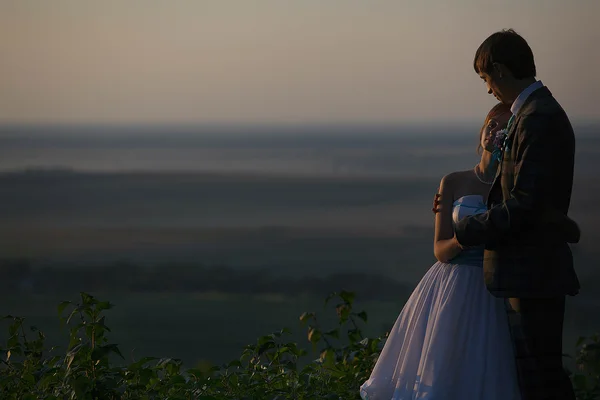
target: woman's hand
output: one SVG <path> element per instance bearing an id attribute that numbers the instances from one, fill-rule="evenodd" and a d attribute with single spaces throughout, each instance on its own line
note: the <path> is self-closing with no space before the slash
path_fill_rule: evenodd
<path id="1" fill-rule="evenodd" d="M 440 193 L 436 193 L 434 197 L 433 204 L 432 212 L 435 214 L 439 212 L 441 207 L 440 206 L 440 201 L 441 195 Z"/>

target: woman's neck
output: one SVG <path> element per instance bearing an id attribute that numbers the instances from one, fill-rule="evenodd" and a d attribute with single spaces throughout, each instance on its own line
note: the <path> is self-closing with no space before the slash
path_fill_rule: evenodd
<path id="1" fill-rule="evenodd" d="M 492 153 L 484 150 L 480 161 L 478 165 L 478 168 L 481 179 L 488 181 L 493 181 L 496 175 L 497 170 L 498 166 L 498 162 L 492 157 Z"/>

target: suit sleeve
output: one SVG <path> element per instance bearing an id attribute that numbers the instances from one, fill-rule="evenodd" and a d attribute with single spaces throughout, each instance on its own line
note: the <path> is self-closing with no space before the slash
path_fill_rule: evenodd
<path id="1" fill-rule="evenodd" d="M 547 120 L 534 116 L 523 117 L 513 143 L 518 146 L 514 163 L 514 185 L 509 198 L 502 203 L 496 205 L 483 214 L 467 217 L 458 222 L 456 229 L 457 241 L 464 246 L 473 246 L 492 243 L 500 241 L 504 238 L 529 227 L 538 220 L 536 213 L 543 208 L 543 197 L 552 180 L 552 172 L 553 156 L 558 142 L 550 129 L 545 129 L 548 124 Z"/>

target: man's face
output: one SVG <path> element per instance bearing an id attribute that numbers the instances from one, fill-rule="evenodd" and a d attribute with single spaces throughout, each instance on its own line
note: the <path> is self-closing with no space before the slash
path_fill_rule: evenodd
<path id="1" fill-rule="evenodd" d="M 481 79 L 485 82 L 488 94 L 492 94 L 497 99 L 501 102 L 507 104 L 511 104 L 512 102 L 503 92 L 504 87 L 502 79 L 500 74 L 497 70 L 493 70 L 489 74 L 485 72 L 480 72 L 479 75 Z"/>

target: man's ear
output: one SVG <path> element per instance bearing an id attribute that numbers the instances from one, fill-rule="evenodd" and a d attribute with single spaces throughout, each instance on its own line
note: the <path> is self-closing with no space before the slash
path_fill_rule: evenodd
<path id="1" fill-rule="evenodd" d="M 495 62 L 491 64 L 492 65 L 494 73 L 499 79 L 502 79 L 503 77 L 503 73 L 502 68 L 501 68 L 499 63 Z"/>
<path id="2" fill-rule="evenodd" d="M 505 78 L 512 75 L 511 72 L 504 64 L 495 62 L 492 64 L 494 72 L 498 77 L 500 79 Z"/>

